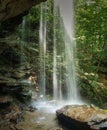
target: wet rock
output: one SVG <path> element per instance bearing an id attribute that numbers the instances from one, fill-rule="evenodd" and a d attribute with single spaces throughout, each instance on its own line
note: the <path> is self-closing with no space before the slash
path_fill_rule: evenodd
<path id="1" fill-rule="evenodd" d="M 12 103 L 13 99 L 12 97 L 7 95 L 8 96 L 3 95 L 5 96 L 0 96 L 0 108 L 3 109 L 10 105 Z"/>
<path id="2" fill-rule="evenodd" d="M 10 125 L 11 127 L 11 124 L 16 124 L 20 122 L 21 122 L 21 121 L 23 118 L 23 113 L 20 108 L 19 106 L 18 108 L 18 105 L 11 104 L 10 106 L 5 107 L 5 109 L 1 109 L 0 112 L 0 130 L 2 130 L 3 127 L 3 130 L 8 130 L 5 128 L 9 128 Z"/>
<path id="3" fill-rule="evenodd" d="M 12 125 L 11 124 L 9 128 L 11 129 L 9 130 L 15 130 L 15 127 Z"/>
<path id="4" fill-rule="evenodd" d="M 28 111 L 33 112 L 37 110 L 38 109 L 32 106 L 30 106 L 25 109 Z"/>
<path id="5" fill-rule="evenodd" d="M 107 103 L 105 103 L 101 106 L 102 108 L 107 110 Z"/>
<path id="6" fill-rule="evenodd" d="M 36 0 L 38 1 L 34 0 L 29 0 L 31 1 L 25 0 L 17 0 L 19 1 L 15 0 L 17 1 L 7 0 L 2 0 L 4 1 L 1 0 L 0 3 L 0 23 L 1 21 L 5 21 L 5 20 L 16 16 L 26 11 L 27 10 L 29 10 L 32 6 L 36 5 L 41 2 L 46 1 L 44 0 Z"/>
<path id="7" fill-rule="evenodd" d="M 12 101 L 12 97 L 8 96 L 0 96 L 0 104 L 7 103 Z"/>
<path id="8" fill-rule="evenodd" d="M 19 107 L 17 106 L 11 106 L 9 109 L 9 113 L 5 115 L 5 118 L 9 120 L 11 122 L 17 124 L 19 121 L 20 123 L 21 117 L 21 112 Z"/>
<path id="9" fill-rule="evenodd" d="M 12 78 L 19 79 L 25 76 L 25 72 L 23 70 L 22 72 L 20 71 L 21 72 L 15 71 L 11 76 Z"/>
<path id="10" fill-rule="evenodd" d="M 62 128 L 51 128 L 53 129 L 49 129 L 52 130 L 62 130 Z"/>
<path id="11" fill-rule="evenodd" d="M 3 80 L 0 80 L 0 91 L 1 89 L 0 94 L 2 97 L 0 97 L 4 100 L 0 100 L 4 102 L 5 100 L 5 102 L 8 101 L 6 102 L 13 101 L 10 99 L 14 99 L 14 102 L 17 98 L 18 101 L 23 102 L 28 102 L 31 98 L 32 94 L 29 90 L 29 88 L 31 88 L 30 84 L 28 82 L 24 82 L 17 80 L 19 81 L 15 80 L 7 80 L 9 79 L 5 80 L 1 79 Z"/>
<path id="12" fill-rule="evenodd" d="M 57 116 L 59 120 L 62 123 L 71 128 L 75 128 L 75 130 L 106 130 L 107 128 L 107 114 L 104 110 L 100 109 L 96 108 L 98 107 L 83 105 L 68 105 L 70 106 L 66 106 L 56 111 Z"/>

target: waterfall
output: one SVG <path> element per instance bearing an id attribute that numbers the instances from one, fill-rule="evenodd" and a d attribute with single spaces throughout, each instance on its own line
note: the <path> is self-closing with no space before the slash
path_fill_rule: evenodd
<path id="1" fill-rule="evenodd" d="M 25 40 L 25 36 L 26 26 L 26 18 L 24 16 L 22 23 L 22 44 L 24 45 Z"/>
<path id="2" fill-rule="evenodd" d="M 53 13 L 54 13 L 54 20 L 53 20 L 53 99 L 56 100 L 58 99 L 58 81 L 57 81 L 57 48 L 56 48 L 57 45 L 56 45 L 56 33 L 55 33 L 55 29 L 57 28 L 55 27 L 55 9 L 53 10 Z M 55 8 L 55 7 L 54 7 Z"/>
<path id="3" fill-rule="evenodd" d="M 47 26 L 45 14 L 46 12 L 46 6 L 47 8 L 46 2 L 44 5 L 43 2 L 40 6 L 41 13 L 40 20 L 40 29 L 39 34 L 40 48 L 40 79 L 39 83 L 40 89 L 40 96 L 45 98 L 46 94 L 46 72 L 45 68 L 46 64 L 46 26 Z"/>
<path id="4" fill-rule="evenodd" d="M 22 31 L 21 34 L 20 41 L 21 47 L 20 45 L 21 52 L 23 52 L 23 48 L 26 44 L 25 40 L 26 38 L 25 34 L 26 32 L 26 17 L 23 17 L 22 23 L 21 26 Z M 21 59 L 21 65 L 23 60 L 22 56 L 21 54 L 20 61 Z"/>
<path id="5" fill-rule="evenodd" d="M 74 101 L 78 101 L 78 96 L 79 94 L 78 95 L 77 82 L 76 74 L 75 59 L 74 55 L 75 51 L 75 44 L 74 46 L 75 42 L 67 36 L 65 36 L 65 55 L 66 69 L 67 76 L 66 79 L 67 93 L 67 100 Z"/>
<path id="6" fill-rule="evenodd" d="M 65 68 L 64 73 L 62 67 L 60 66 L 58 70 L 57 67 L 57 62 L 56 58 L 57 56 L 56 52 L 58 45 L 59 40 L 55 40 L 58 38 L 55 35 L 55 30 L 54 33 L 54 57 L 53 77 L 53 81 L 54 99 L 56 100 L 63 99 L 67 101 L 73 102 L 77 102 L 81 100 L 80 99 L 79 93 L 77 87 L 76 69 L 76 43 L 74 39 L 75 35 L 74 24 L 74 5 L 73 0 L 68 0 L 64 1 L 60 0 L 54 0 L 55 4 L 54 11 L 58 9 L 56 8 L 59 8 L 60 17 L 59 15 L 60 22 L 60 26 L 59 27 L 54 25 L 54 30 L 57 28 L 64 31 L 64 33 L 63 38 L 62 36 L 64 42 L 60 43 L 59 43 L 61 48 L 63 46 L 63 49 L 60 51 L 59 49 L 59 55 L 60 59 L 62 56 L 63 61 L 60 60 L 59 63 L 60 65 L 62 61 L 63 63 L 63 68 Z M 64 80 L 63 79 L 64 76 L 65 84 L 66 91 L 62 90 L 65 88 L 62 88 L 63 84 L 63 83 L 60 82 Z M 57 76 L 58 72 L 59 74 L 59 76 Z M 64 56 L 63 54 L 64 51 Z M 58 83 L 59 80 L 59 85 Z M 63 45 L 61 45 L 62 43 Z M 57 70 L 57 74 L 56 73 Z"/>
<path id="7" fill-rule="evenodd" d="M 76 103 L 80 101 L 80 96 L 79 96 L 77 80 L 76 73 L 76 47 L 75 36 L 74 10 L 74 5 L 73 0 L 68 0 L 64 1 L 60 0 L 54 0 L 53 10 L 53 24 L 51 23 L 52 26 L 50 27 L 47 26 L 49 21 L 47 23 L 46 15 L 47 17 L 47 11 L 50 8 L 47 6 L 47 2 L 40 5 L 41 14 L 40 17 L 40 24 L 39 37 L 39 41 L 40 63 L 40 78 L 39 82 L 40 90 L 40 96 L 46 99 L 46 78 L 47 80 L 51 78 L 46 75 L 47 71 L 50 73 L 52 72 L 53 94 L 53 100 L 62 102 L 63 101 L 69 101 L 72 103 Z M 51 28 L 52 29 L 53 27 L 53 43 L 51 41 L 51 43 L 53 46 L 53 52 L 50 52 L 48 45 L 50 46 L 50 33 L 47 30 Z M 48 62 L 47 60 L 50 60 L 48 56 L 52 56 L 52 60 L 50 64 L 48 64 L 48 70 L 50 66 L 51 69 L 52 67 L 52 71 L 50 71 L 46 70 L 46 66 Z M 52 85 L 50 83 L 48 87 L 49 89 Z"/>
<path id="8" fill-rule="evenodd" d="M 62 76 L 61 64 L 60 66 L 61 60 L 61 53 L 62 55 L 61 51 L 62 51 L 60 48 L 62 46 L 60 43 L 59 48 L 59 50 L 58 47 L 58 42 L 56 41 L 58 41 L 57 37 L 58 39 L 56 29 L 59 28 L 57 29 L 61 30 L 60 25 L 58 28 L 57 25 L 56 19 L 57 19 L 56 15 L 56 11 L 59 12 L 58 7 L 57 10 L 55 5 L 54 4 L 53 12 L 54 16 L 53 23 L 53 98 L 55 101 L 60 100 L 58 101 L 62 101 L 62 84 L 61 82 L 62 78 L 61 74 Z M 60 21 L 59 19 L 58 21 Z"/>

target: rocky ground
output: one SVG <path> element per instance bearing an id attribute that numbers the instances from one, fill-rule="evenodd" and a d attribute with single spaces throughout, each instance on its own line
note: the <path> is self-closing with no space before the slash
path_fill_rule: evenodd
<path id="1" fill-rule="evenodd" d="M 6 124 L 2 126 L 0 126 L 0 130 L 66 130 L 66 129 L 61 127 L 61 126 L 58 125 L 55 113 L 48 113 L 44 111 L 39 110 L 41 111 L 35 109 L 35 108 L 30 107 L 26 107 L 25 111 L 24 109 L 24 114 L 22 116 L 20 121 L 18 122 L 9 122 L 11 123 L 7 122 L 10 124 Z M 4 121 L 6 121 L 5 119 Z"/>
<path id="2" fill-rule="evenodd" d="M 0 120 L 0 130 L 106 130 L 107 128 L 107 111 L 105 110 L 100 109 L 92 105 L 91 106 L 83 105 L 68 105 L 70 106 L 66 106 L 56 111 L 57 117 L 56 117 L 55 113 L 51 112 L 47 109 L 51 109 L 49 108 L 46 109 L 48 110 L 42 109 L 41 110 L 30 106 L 28 107 L 24 107 L 23 106 L 24 110 L 20 111 L 21 110 L 17 107 L 16 106 L 8 108 L 8 110 L 4 110 L 2 111 L 2 115 L 0 112 L 0 118 L 4 119 L 2 121 Z M 10 111 L 11 112 L 6 114 L 7 111 Z M 58 121 L 57 119 L 58 117 Z M 2 122 L 3 121 L 5 122 Z"/>

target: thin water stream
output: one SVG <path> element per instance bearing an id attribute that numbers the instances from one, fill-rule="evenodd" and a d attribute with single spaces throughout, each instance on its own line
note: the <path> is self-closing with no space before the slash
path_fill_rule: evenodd
<path id="1" fill-rule="evenodd" d="M 40 80 L 39 84 L 40 86 L 40 95 L 42 95 L 45 99 L 46 91 L 46 58 L 45 60 L 46 56 L 46 31 L 47 27 L 46 29 L 47 25 L 45 14 L 46 16 L 46 10 L 47 6 L 45 2 L 45 4 L 42 3 L 40 7 L 41 12 L 40 23 L 39 39 L 40 43 L 40 49 L 39 47 L 40 55 L 40 76 L 39 74 Z"/>

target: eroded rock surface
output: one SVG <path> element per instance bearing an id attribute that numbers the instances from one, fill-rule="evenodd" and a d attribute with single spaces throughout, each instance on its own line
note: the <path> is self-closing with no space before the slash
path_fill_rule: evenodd
<path id="1" fill-rule="evenodd" d="M 28 14 L 29 10 L 31 7 L 36 5 L 42 2 L 47 1 L 45 0 L 0 0 L 0 38 L 3 38 L 8 36 L 9 35 L 10 35 L 15 32 L 16 29 L 18 25 L 22 23 L 22 20 L 24 16 Z"/>
<path id="2" fill-rule="evenodd" d="M 76 130 L 107 130 L 107 115 L 106 111 L 103 110 L 93 106 L 81 105 L 75 105 L 73 106 L 69 105 L 71 106 L 66 106 L 56 111 L 57 116 L 60 121 L 67 126 L 74 128 Z"/>
<path id="3" fill-rule="evenodd" d="M 44 2 L 46 0 L 0 0 L 0 23 L 1 21 L 5 21 L 5 20 L 16 16 L 24 12 L 33 6 L 40 3 L 40 2 Z"/>

